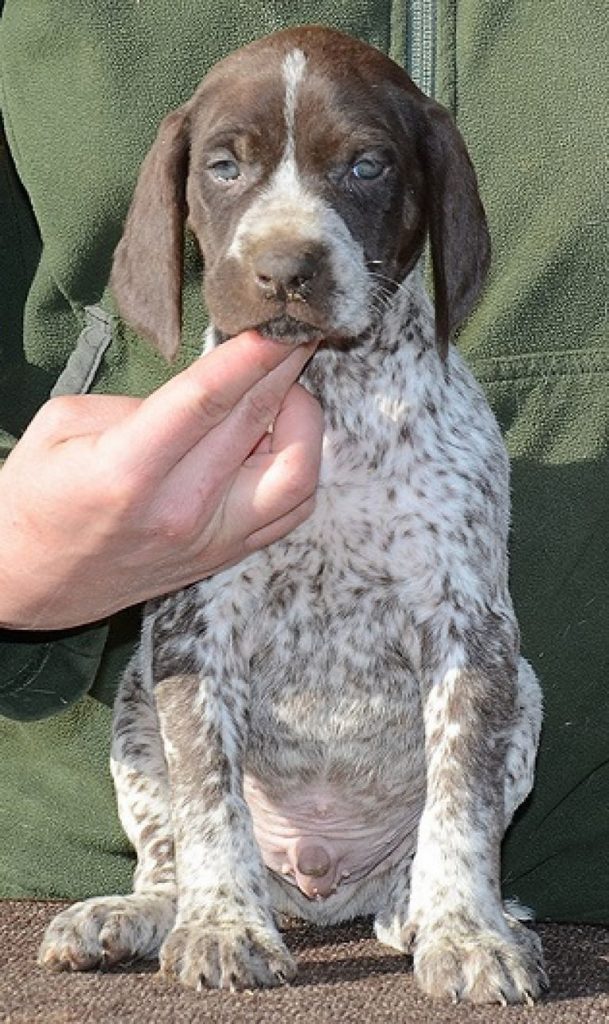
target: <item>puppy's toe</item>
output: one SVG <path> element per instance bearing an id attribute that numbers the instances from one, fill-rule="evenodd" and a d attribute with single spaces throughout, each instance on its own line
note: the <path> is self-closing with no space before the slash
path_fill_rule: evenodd
<path id="1" fill-rule="evenodd" d="M 548 986 L 539 941 L 533 933 L 520 926 L 517 933 L 473 928 L 467 933 L 449 928 L 420 929 L 417 936 L 414 958 L 414 973 L 421 988 L 430 996 L 451 999 L 454 1003 L 464 1000 L 474 1003 L 492 1003 L 505 1005 L 515 1003 L 532 1003 Z"/>
<path id="2" fill-rule="evenodd" d="M 165 976 L 191 988 L 200 989 L 205 986 L 235 990 L 276 986 L 290 980 L 296 972 L 294 961 L 277 933 L 258 924 L 237 921 L 212 923 L 202 918 L 176 927 L 166 940 L 160 953 L 161 971 Z"/>
<path id="3" fill-rule="evenodd" d="M 69 907 L 52 920 L 46 931 L 39 951 L 38 962 L 43 966 L 55 971 L 68 970 L 83 971 L 156 955 L 163 939 L 173 923 L 174 909 L 173 900 L 164 896 L 134 894 L 126 897 L 117 896 L 89 899 Z"/>

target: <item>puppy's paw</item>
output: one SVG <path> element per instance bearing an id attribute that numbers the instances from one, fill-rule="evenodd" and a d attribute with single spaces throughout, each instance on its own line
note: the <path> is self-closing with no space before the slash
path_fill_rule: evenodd
<path id="1" fill-rule="evenodd" d="M 69 907 L 52 920 L 45 933 L 38 955 L 39 964 L 55 971 L 68 970 L 83 971 L 156 956 L 162 941 L 172 926 L 175 912 L 173 900 L 168 896 L 152 894 L 135 894 L 88 899 Z"/>
<path id="2" fill-rule="evenodd" d="M 414 956 L 414 974 L 424 993 L 437 998 L 448 998 L 455 1002 L 465 1000 L 474 1003 L 497 1003 L 503 1005 L 518 1003 L 532 1004 L 548 987 L 539 938 L 536 934 L 516 922 L 510 922 L 509 931 L 469 928 L 445 925 L 416 929 Z"/>
<path id="3" fill-rule="evenodd" d="M 161 971 L 165 976 L 190 988 L 201 989 L 205 986 L 236 990 L 280 985 L 292 979 L 296 972 L 296 965 L 275 929 L 262 927 L 258 922 L 238 920 L 207 919 L 203 917 L 175 927 L 162 946 L 160 957 Z"/>

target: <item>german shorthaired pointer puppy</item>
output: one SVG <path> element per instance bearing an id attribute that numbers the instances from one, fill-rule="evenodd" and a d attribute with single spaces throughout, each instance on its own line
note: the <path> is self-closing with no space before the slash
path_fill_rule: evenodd
<path id="1" fill-rule="evenodd" d="M 185 215 L 204 256 L 210 346 L 251 326 L 287 344 L 321 342 L 301 378 L 325 411 L 325 441 L 316 509 L 291 535 L 216 576 L 147 605 L 141 644 L 120 687 L 115 710 L 112 762 L 121 820 L 138 856 L 133 894 L 87 900 L 61 913 L 47 930 L 39 958 L 47 966 L 77 970 L 159 955 L 162 972 L 187 986 L 239 988 L 285 982 L 296 970 L 275 923 L 281 913 L 325 925 L 371 914 L 379 940 L 413 955 L 417 982 L 430 995 L 481 1002 L 531 1002 L 547 985 L 538 938 L 502 906 L 499 878 L 500 842 L 514 811 L 531 789 L 541 716 L 540 690 L 530 666 L 519 656 L 519 633 L 507 587 L 508 463 L 500 433 L 482 392 L 449 339 L 479 296 L 490 253 L 485 218 L 465 145 L 446 111 L 418 91 L 404 71 L 375 49 L 322 27 L 286 30 L 245 47 L 213 68 L 190 100 L 166 118 L 143 166 L 112 274 L 117 301 L 125 317 L 170 357 L 179 342 L 181 256 Z M 429 237 L 435 298 L 433 310 L 415 266 Z"/>

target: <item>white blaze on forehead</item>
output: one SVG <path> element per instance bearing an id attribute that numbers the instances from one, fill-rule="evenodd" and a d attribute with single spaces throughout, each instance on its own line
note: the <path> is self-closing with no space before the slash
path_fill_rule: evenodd
<path id="1" fill-rule="evenodd" d="M 323 221 L 324 207 L 320 200 L 302 181 L 296 162 L 295 143 L 297 95 L 306 72 L 307 59 L 301 50 L 295 48 L 284 57 L 281 67 L 281 71 L 285 89 L 283 109 L 286 132 L 286 142 L 280 159 L 264 190 L 245 214 L 238 226 L 229 249 L 228 256 L 241 259 L 247 246 L 272 235 L 278 229 L 284 229 L 288 225 L 291 233 L 311 242 L 323 242 L 327 239 Z"/>
<path id="2" fill-rule="evenodd" d="M 295 116 L 298 88 L 304 77 L 306 65 L 306 57 L 301 50 L 295 49 L 288 54 L 283 61 L 282 70 L 286 87 L 284 109 L 287 137 L 283 160 L 293 159 L 295 154 Z"/>

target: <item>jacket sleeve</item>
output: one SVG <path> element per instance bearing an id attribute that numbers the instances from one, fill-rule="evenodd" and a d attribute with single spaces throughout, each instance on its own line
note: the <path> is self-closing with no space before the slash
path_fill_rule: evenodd
<path id="1" fill-rule="evenodd" d="M 103 624 L 58 634 L 0 630 L 0 714 L 8 718 L 23 720 L 41 719 L 68 708 L 90 690 L 96 677 L 109 627 Z"/>

